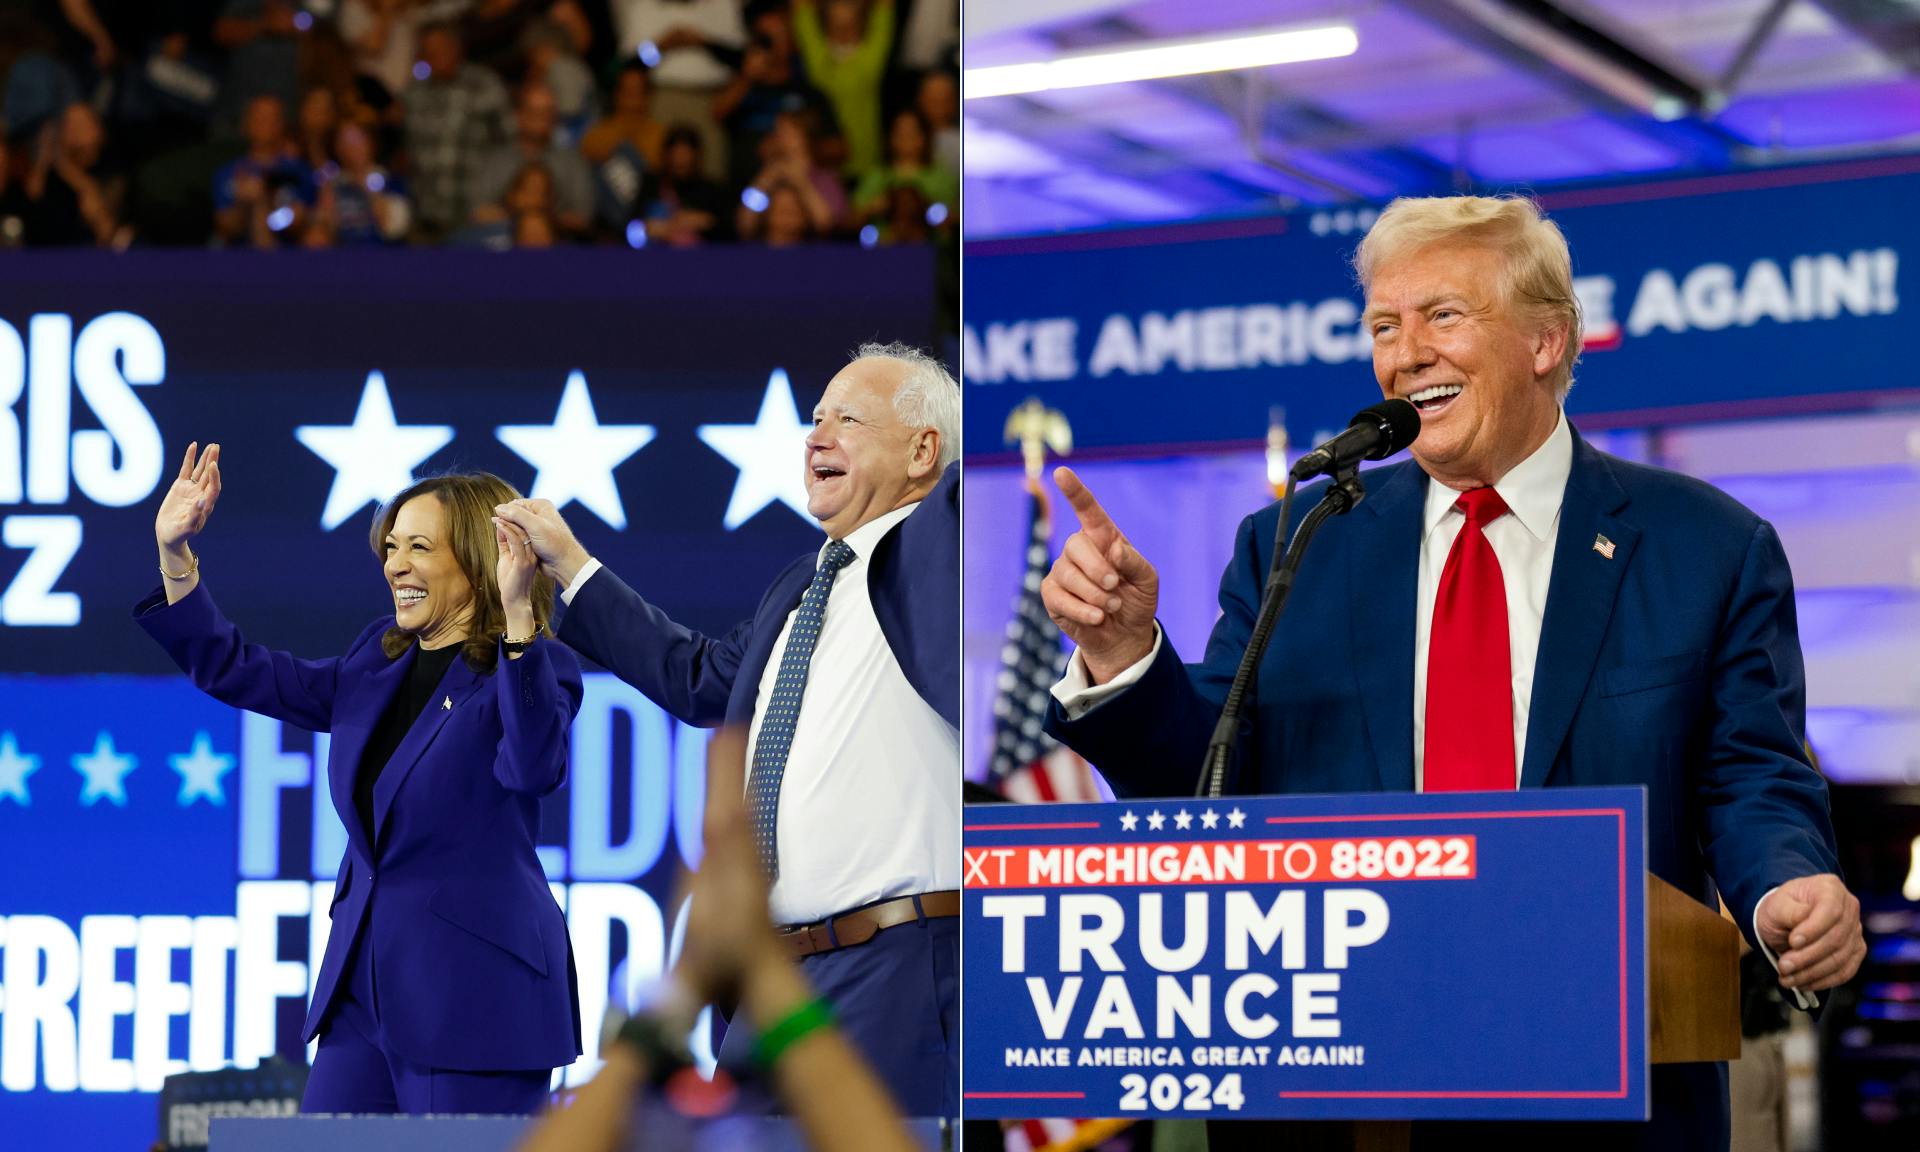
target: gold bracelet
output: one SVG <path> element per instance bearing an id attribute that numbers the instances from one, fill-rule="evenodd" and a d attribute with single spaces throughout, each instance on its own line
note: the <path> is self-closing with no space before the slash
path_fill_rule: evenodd
<path id="1" fill-rule="evenodd" d="M 523 638 L 503 637 L 501 643 L 511 649 L 523 650 L 541 636 L 538 627 L 534 632 Z"/>
<path id="2" fill-rule="evenodd" d="M 159 566 L 159 570 L 165 579 L 174 580 L 184 580 L 192 576 L 197 572 L 198 564 L 198 556 L 190 551 L 191 563 L 185 572 L 178 574 L 170 573 L 163 564 Z"/>

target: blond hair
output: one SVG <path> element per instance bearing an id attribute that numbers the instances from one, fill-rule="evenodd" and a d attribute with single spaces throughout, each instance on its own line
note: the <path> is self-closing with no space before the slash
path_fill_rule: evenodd
<path id="1" fill-rule="evenodd" d="M 1558 225 L 1543 216 L 1534 201 L 1519 196 L 1396 198 L 1380 215 L 1354 254 L 1353 265 L 1362 290 L 1368 293 L 1381 266 L 1436 244 L 1450 242 L 1478 244 L 1499 252 L 1503 260 L 1500 288 L 1503 298 L 1540 327 L 1565 327 L 1568 339 L 1556 372 L 1559 395 L 1563 400 L 1573 383 L 1573 370 L 1581 351 L 1583 321 L 1573 287 L 1569 247 Z"/>
<path id="2" fill-rule="evenodd" d="M 498 655 L 497 643 L 505 634 L 506 620 L 496 575 L 498 548 L 493 519 L 494 507 L 521 496 L 507 481 L 487 472 L 440 474 L 420 479 L 382 505 L 373 518 L 369 539 L 373 552 L 384 561 L 386 539 L 402 506 L 418 496 L 433 495 L 440 501 L 446 520 L 447 543 L 457 564 L 470 583 L 474 598 L 471 629 L 463 645 L 463 655 L 472 670 L 486 675 L 494 670 Z M 545 633 L 553 614 L 554 582 L 543 572 L 535 573 L 530 596 L 536 632 Z M 416 641 L 414 636 L 395 625 L 382 636 L 382 650 L 389 659 L 395 659 Z"/>

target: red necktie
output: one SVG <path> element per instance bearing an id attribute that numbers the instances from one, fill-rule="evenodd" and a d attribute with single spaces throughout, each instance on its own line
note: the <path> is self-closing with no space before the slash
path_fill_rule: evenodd
<path id="1" fill-rule="evenodd" d="M 1516 789 L 1509 633 L 1505 589 L 1500 563 L 1482 528 L 1510 510 L 1492 487 L 1462 493 L 1456 505 L 1466 519 L 1449 552 L 1436 596 L 1430 636 L 1425 709 L 1424 791 L 1430 792 Z"/>

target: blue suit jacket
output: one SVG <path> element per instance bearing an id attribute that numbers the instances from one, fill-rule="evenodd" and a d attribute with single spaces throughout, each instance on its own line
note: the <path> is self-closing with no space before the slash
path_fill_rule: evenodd
<path id="1" fill-rule="evenodd" d="M 680 626 L 606 569 L 595 573 L 576 593 L 558 628 L 559 638 L 639 690 L 681 721 L 702 727 L 750 723 L 761 676 L 788 615 L 797 607 L 816 570 L 817 552 L 798 557 L 774 580 L 751 617 L 722 636 L 709 637 Z M 913 689 L 951 725 L 959 727 L 959 465 L 950 465 L 920 506 L 880 541 L 867 567 L 869 594 L 883 634 Z"/>
<path id="2" fill-rule="evenodd" d="M 1521 772 L 1522 787 L 1645 784 L 1650 870 L 1712 907 L 1716 887 L 1749 935 L 1754 905 L 1770 888 L 1796 876 L 1839 871 L 1823 781 L 1803 752 L 1804 681 L 1789 567 L 1772 527 L 1719 491 L 1697 480 L 1603 455 L 1575 436 L 1542 629 Z M 1356 510 L 1328 522 L 1314 540 L 1260 671 L 1256 704 L 1243 735 L 1237 791 L 1260 794 L 1411 790 L 1417 563 L 1428 477 L 1409 460 L 1367 473 L 1368 496 Z M 1184 666 L 1167 643 L 1143 680 L 1125 693 L 1125 706 L 1100 706 L 1073 723 L 1053 704 L 1048 729 L 1099 766 L 1119 790 L 1150 795 L 1189 793 L 1251 628 L 1278 526 L 1277 503 L 1243 520 L 1219 593 L 1222 611 L 1201 664 Z M 1724 1080 L 1714 1065 L 1656 1067 L 1654 1124 L 1632 1135 L 1612 1125 L 1609 1147 L 1712 1148 L 1726 1143 Z M 1718 1111 L 1694 1115 L 1677 1097 L 1718 1100 Z M 1324 486 L 1295 500 L 1301 516 L 1316 502 Z M 1611 560 L 1593 549 L 1600 534 L 1616 545 Z"/>
<path id="3" fill-rule="evenodd" d="M 318 1033 L 355 947 L 372 949 L 380 992 L 379 1020 L 388 1051 L 437 1069 L 494 1070 L 550 1068 L 570 1063 L 583 1050 L 569 933 L 535 853 L 540 798 L 565 779 L 569 726 L 582 698 L 578 660 L 557 642 L 542 642 L 483 677 L 458 657 L 378 777 L 373 794 L 374 829 L 363 827 L 353 801 L 355 781 L 370 733 L 405 681 L 416 650 L 389 661 L 379 639 L 395 623 L 390 616 L 368 626 L 340 658 L 308 661 L 248 643 L 219 611 L 203 585 L 171 607 L 159 593 L 135 607 L 137 619 L 199 688 L 225 703 L 316 732 L 332 732 L 328 788 L 349 836 L 330 912 L 333 923 L 303 1034 L 310 1040 Z"/>

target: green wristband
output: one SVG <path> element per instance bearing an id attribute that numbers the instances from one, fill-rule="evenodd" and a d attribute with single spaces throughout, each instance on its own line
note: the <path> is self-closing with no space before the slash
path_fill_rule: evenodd
<path id="1" fill-rule="evenodd" d="M 759 1037 L 754 1050 L 755 1060 L 762 1068 L 771 1069 L 783 1054 L 797 1042 L 816 1031 L 832 1026 L 834 1019 L 828 1003 L 822 998 L 817 997 L 801 1005 L 768 1029 Z"/>

